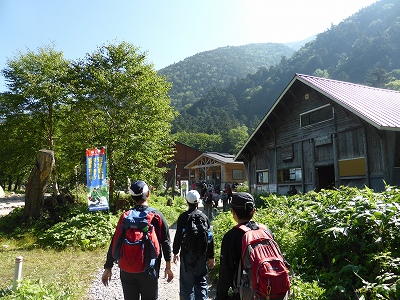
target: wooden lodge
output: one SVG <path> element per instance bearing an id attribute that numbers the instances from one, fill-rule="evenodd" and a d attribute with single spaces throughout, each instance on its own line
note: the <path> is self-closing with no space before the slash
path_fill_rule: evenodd
<path id="1" fill-rule="evenodd" d="M 304 192 L 342 186 L 369 187 L 376 191 L 384 190 L 385 183 L 400 186 L 400 92 L 376 88 L 340 81 L 299 74 L 297 73 L 272 106 L 236 156 L 235 161 L 244 161 L 250 192 L 263 191 L 285 195 L 291 186 L 295 186 L 298 192 Z"/>

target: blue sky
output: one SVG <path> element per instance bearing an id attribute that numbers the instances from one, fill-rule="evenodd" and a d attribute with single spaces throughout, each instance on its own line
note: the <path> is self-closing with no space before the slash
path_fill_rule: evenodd
<path id="1" fill-rule="evenodd" d="M 43 46 L 52 45 L 59 51 L 63 51 L 66 58 L 73 60 L 84 58 L 86 54 L 95 51 L 97 47 L 106 44 L 123 41 L 131 43 L 147 53 L 148 62 L 152 62 L 157 70 L 201 52 L 227 46 L 236 46 L 248 44 L 273 42 L 282 43 L 299 41 L 326 30 L 337 23 L 378 0 L 216 0 L 144 0 L 140 1 L 132 0 L 0 0 L 0 69 L 5 69 L 7 59 L 12 59 L 20 50 L 23 54 L 29 49 L 34 51 Z M 4 78 L 0 75 L 0 91 L 5 91 Z"/>

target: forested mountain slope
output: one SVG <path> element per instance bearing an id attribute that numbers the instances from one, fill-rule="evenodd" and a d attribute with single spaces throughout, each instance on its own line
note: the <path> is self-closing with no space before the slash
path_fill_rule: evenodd
<path id="1" fill-rule="evenodd" d="M 256 72 L 259 67 L 273 65 L 279 62 L 282 56 L 290 57 L 295 50 L 283 44 L 271 43 L 262 43 L 240 46 L 229 46 L 199 53 L 158 71 L 159 74 L 167 76 L 168 80 L 173 83 L 172 87 L 169 93 L 172 99 L 172 105 L 179 111 L 188 104 L 192 104 L 214 87 L 227 87 L 233 79 L 243 78 L 248 74 L 252 74 Z"/>
<path id="2" fill-rule="evenodd" d="M 294 53 L 290 58 L 283 57 L 278 64 L 259 68 L 257 72 L 248 75 L 244 78 L 233 81 L 225 88 L 214 88 L 206 95 L 183 111 L 175 121 L 173 129 L 177 132 L 183 131 L 200 132 L 223 135 L 231 129 L 243 125 L 248 126 L 248 134 L 255 127 L 282 92 L 296 73 L 300 73 L 341 80 L 373 86 L 394 88 L 399 85 L 400 69 L 400 0 L 381 0 L 346 19 L 339 24 L 320 34 L 313 40 Z"/>

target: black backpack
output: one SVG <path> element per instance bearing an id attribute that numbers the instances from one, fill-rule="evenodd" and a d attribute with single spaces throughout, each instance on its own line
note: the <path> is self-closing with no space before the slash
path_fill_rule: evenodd
<path id="1" fill-rule="evenodd" d="M 209 234 L 207 218 L 200 210 L 196 209 L 190 213 L 184 229 L 183 236 L 183 247 L 187 253 L 190 253 L 194 255 L 201 255 L 206 254 L 208 245 L 208 234 Z"/>

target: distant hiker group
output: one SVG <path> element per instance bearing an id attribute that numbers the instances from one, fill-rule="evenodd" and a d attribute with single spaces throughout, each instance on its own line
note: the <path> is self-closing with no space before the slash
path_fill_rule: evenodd
<path id="1" fill-rule="evenodd" d="M 120 218 L 110 244 L 102 278 L 103 284 L 107 286 L 112 276 L 111 268 L 116 261 L 120 268 L 120 278 L 125 299 L 144 300 L 158 299 L 158 279 L 160 271 L 161 260 L 163 256 L 166 263 L 164 275 L 170 283 L 174 277 L 171 267 L 171 260 L 175 263 L 180 262 L 179 290 L 180 300 L 209 300 L 208 291 L 207 272 L 215 266 L 214 249 L 214 240 L 208 206 L 218 205 L 218 201 L 222 199 L 224 212 L 230 205 L 233 218 L 238 224 L 224 234 L 221 246 L 219 276 L 216 299 L 239 299 L 243 300 L 266 299 L 288 299 L 290 288 L 289 272 L 291 268 L 284 258 L 269 229 L 262 224 L 255 223 L 252 218 L 256 210 L 253 195 L 243 192 L 232 192 L 230 185 L 221 194 L 208 186 L 202 186 L 201 192 L 191 189 L 184 194 L 189 208 L 178 217 L 176 232 L 172 247 L 169 232 L 169 228 L 162 213 L 149 206 L 150 189 L 144 181 L 138 180 L 131 184 L 129 191 L 135 204 L 133 208 L 123 213 Z M 198 204 L 203 201 L 205 214 L 199 210 Z"/>

